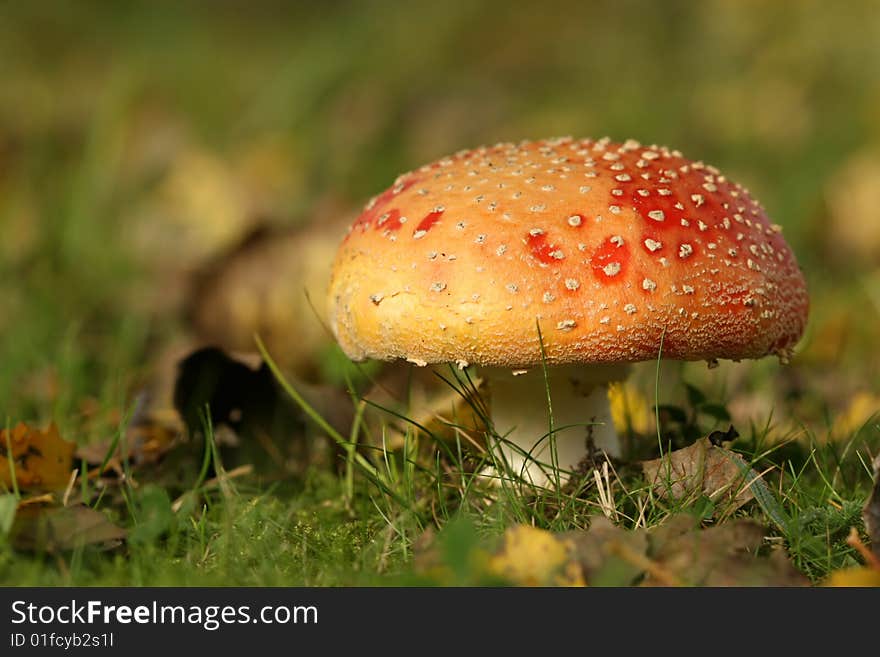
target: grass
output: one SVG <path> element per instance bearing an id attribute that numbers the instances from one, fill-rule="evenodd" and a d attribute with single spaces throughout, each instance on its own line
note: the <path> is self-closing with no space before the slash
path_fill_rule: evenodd
<path id="1" fill-rule="evenodd" d="M 847 13 L 816 3 L 794 8 L 675 3 L 674 13 L 630 3 L 566 4 L 565 11 L 530 15 L 489 1 L 427 10 L 406 3 L 371 6 L 341 3 L 326 11 L 258 6 L 245 17 L 225 8 L 205 17 L 185 4 L 128 3 L 125 9 L 85 3 L 75 12 L 53 12 L 49 3 L 3 7 L 0 35 L 0 328 L 0 417 L 5 425 L 57 422 L 63 435 L 84 445 L 125 439 L 138 395 L 155 375 L 167 348 L 190 335 L 184 300 L 188 274 L 236 243 L 256 215 L 283 227 L 305 223 L 322 202 L 353 209 L 401 172 L 434 157 L 482 142 L 557 134 L 631 136 L 681 147 L 685 153 L 714 162 L 748 185 L 784 229 L 808 277 L 812 302 L 810 326 L 793 362 L 724 363 L 711 373 L 699 364 L 645 364 L 631 380 L 654 420 L 628 430 L 641 459 L 685 445 L 701 434 L 726 429 L 729 414 L 741 436 L 730 445 L 766 482 L 766 494 L 726 518 L 751 517 L 767 527 L 768 543 L 784 546 L 793 563 L 814 582 L 859 560 L 846 538 L 871 487 L 871 457 L 880 450 L 877 260 L 835 253 L 834 210 L 827 201 L 837 172 L 859 153 L 880 150 L 874 106 L 880 78 L 876 40 L 842 36 L 874 26 L 871 3 L 850 3 Z M 403 399 L 398 405 L 361 401 L 365 381 L 382 373 L 358 372 L 327 348 L 310 355 L 319 384 L 343 391 L 353 419 L 342 430 L 303 396 L 294 402 L 300 423 L 275 440 L 310 444 L 315 458 L 291 468 L 274 463 L 259 446 L 225 444 L 220 427 L 205 427 L 206 440 L 183 443 L 156 466 L 123 463 L 127 478 L 100 491 L 91 482 L 75 494 L 131 532 L 123 547 L 43 553 L 16 549 L 0 536 L 0 584 L 297 585 L 486 583 L 470 556 L 517 522 L 558 531 L 583 529 L 596 514 L 612 515 L 622 527 L 656 526 L 678 512 L 707 520 L 714 509 L 704 496 L 670 502 L 657 495 L 631 463 L 600 464 L 575 486 L 545 494 L 522 485 L 493 486 L 475 474 L 492 461 L 462 417 L 447 426 L 425 426 Z M 474 382 L 451 368 L 439 385 L 463 398 L 461 407 L 486 417 Z M 435 532 L 445 570 L 427 574 L 418 563 Z M 854 221 L 877 221 L 870 208 L 851 207 Z M 718 11 L 729 29 L 717 33 Z M 487 36 L 488 16 L 500 20 Z M 286 393 L 301 394 L 296 380 Z M 867 413 L 854 402 L 869 399 Z"/>

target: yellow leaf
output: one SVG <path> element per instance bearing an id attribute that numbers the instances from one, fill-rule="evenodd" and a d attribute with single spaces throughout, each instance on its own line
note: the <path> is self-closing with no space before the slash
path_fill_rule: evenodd
<path id="1" fill-rule="evenodd" d="M 62 439 L 54 422 L 44 431 L 34 429 L 21 422 L 8 432 L 4 430 L 0 431 L 0 481 L 10 490 L 13 486 L 10 464 L 10 452 L 17 486 L 21 489 L 53 490 L 62 489 L 67 485 L 73 465 L 74 443 Z"/>
<path id="2" fill-rule="evenodd" d="M 880 587 L 880 570 L 870 567 L 853 567 L 832 572 L 830 576 L 825 580 L 824 585 L 831 587 Z"/>
<path id="3" fill-rule="evenodd" d="M 650 406 L 645 398 L 636 387 L 624 382 L 616 382 L 609 386 L 608 393 L 613 423 L 616 429 L 620 432 L 632 431 L 637 434 L 646 434 L 650 430 L 652 421 L 650 410 Z"/>
<path id="4" fill-rule="evenodd" d="M 519 525 L 505 531 L 503 548 L 489 559 L 488 568 L 494 574 L 504 578 L 515 584 L 526 586 L 544 586 L 548 585 L 571 586 L 585 586 L 581 570 L 577 563 L 568 558 L 574 546 L 571 541 L 560 539 L 550 532 L 525 525 Z"/>

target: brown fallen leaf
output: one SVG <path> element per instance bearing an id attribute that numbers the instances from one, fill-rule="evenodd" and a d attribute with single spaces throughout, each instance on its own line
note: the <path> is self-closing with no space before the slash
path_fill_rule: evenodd
<path id="1" fill-rule="evenodd" d="M 636 583 L 644 570 L 644 563 L 635 563 L 630 554 L 644 555 L 647 549 L 647 535 L 644 529 L 627 530 L 617 526 L 605 516 L 593 516 L 588 530 L 568 532 L 564 536 L 574 544 L 573 556 L 580 565 L 586 582 L 591 586 L 628 586 Z"/>
<path id="2" fill-rule="evenodd" d="M 738 454 L 712 444 L 708 438 L 701 438 L 690 446 L 667 454 L 660 458 L 640 463 L 646 478 L 652 485 L 655 493 L 663 498 L 678 500 L 707 496 L 715 505 L 716 518 L 730 513 L 754 498 L 750 483 L 758 476 Z"/>
<path id="3" fill-rule="evenodd" d="M 98 466 L 106 463 L 105 470 L 113 470 L 121 473 L 123 460 L 136 467 L 143 465 L 156 463 L 180 443 L 184 427 L 179 415 L 172 409 L 153 408 L 151 395 L 146 391 L 141 391 L 137 396 L 134 410 L 126 428 L 124 440 L 110 439 L 77 447 L 75 454 L 76 458 L 92 466 Z"/>
<path id="4" fill-rule="evenodd" d="M 60 437 L 57 426 L 53 421 L 44 432 L 21 422 L 10 430 L 0 430 L 0 481 L 8 488 L 13 488 L 12 470 L 14 469 L 15 483 L 20 489 L 33 490 L 62 490 L 68 483 L 73 465 L 73 456 L 77 445 Z M 13 467 L 9 468 L 11 459 Z"/>
<path id="5" fill-rule="evenodd" d="M 518 585 L 661 586 L 807 586 L 809 580 L 794 567 L 782 549 L 769 549 L 764 542 L 765 527 L 746 519 L 736 519 L 715 527 L 703 528 L 694 516 L 684 514 L 670 517 L 660 525 L 652 528 L 623 529 L 602 516 L 593 517 L 587 530 L 557 534 L 527 526 L 513 527 L 505 533 L 503 547 L 488 560 L 489 571 Z"/>
<path id="6" fill-rule="evenodd" d="M 126 537 L 126 531 L 112 523 L 104 514 L 84 505 L 75 505 L 64 507 L 50 507 L 39 505 L 19 506 L 10 531 L 11 542 L 15 549 L 50 553 L 69 550 L 86 545 L 99 545 L 105 547 L 114 547 Z"/>
<path id="7" fill-rule="evenodd" d="M 670 518 L 649 532 L 647 556 L 659 571 L 686 586 L 805 586 L 809 584 L 808 578 L 796 569 L 781 549 L 769 549 L 764 546 L 765 527 L 748 519 L 735 519 L 714 527 L 702 528 L 694 517 L 682 514 Z M 642 584 L 647 586 L 666 585 L 670 584 L 649 571 Z"/>

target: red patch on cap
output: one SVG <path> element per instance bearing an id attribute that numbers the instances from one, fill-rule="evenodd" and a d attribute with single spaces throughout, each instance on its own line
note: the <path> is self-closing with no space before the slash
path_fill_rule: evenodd
<path id="1" fill-rule="evenodd" d="M 614 283 L 624 280 L 626 271 L 630 256 L 630 252 L 626 244 L 618 244 L 609 237 L 594 251 L 591 261 L 591 265 L 597 278 L 604 283 Z"/>
<path id="2" fill-rule="evenodd" d="M 554 253 L 559 253 L 559 247 L 549 242 L 545 233 L 534 234 L 530 233 L 527 236 L 527 243 L 530 253 L 541 262 L 547 264 L 558 264 L 561 259 L 554 256 Z"/>
<path id="3" fill-rule="evenodd" d="M 418 178 L 413 177 L 403 182 L 387 189 L 375 198 L 366 210 L 360 214 L 353 224 L 353 230 L 358 228 L 363 232 L 373 225 L 378 223 L 378 219 L 387 212 L 386 208 L 396 196 L 407 190 L 417 182 Z M 384 221 L 382 226 L 376 225 L 376 229 L 389 227 Z M 390 228 L 393 230 L 400 229 L 400 224 L 395 228 Z M 397 215 L 399 218 L 399 211 Z"/>
<path id="4" fill-rule="evenodd" d="M 429 231 L 438 223 L 444 212 L 444 210 L 436 210 L 427 214 L 420 222 L 414 231 Z"/>
<path id="5" fill-rule="evenodd" d="M 392 208 L 381 216 L 379 218 L 376 223 L 376 230 L 382 230 L 397 231 L 403 226 L 402 216 L 398 208 Z"/>

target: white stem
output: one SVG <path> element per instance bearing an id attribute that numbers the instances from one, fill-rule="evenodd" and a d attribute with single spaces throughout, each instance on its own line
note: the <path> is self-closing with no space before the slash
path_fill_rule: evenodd
<path id="1" fill-rule="evenodd" d="M 578 365 L 548 367 L 546 379 L 541 366 L 516 375 L 510 370 L 484 367 L 481 372 L 489 388 L 491 414 L 496 433 L 503 438 L 496 447 L 496 456 L 507 463 L 506 471 L 540 487 L 565 483 L 587 453 L 587 441 L 591 436 L 595 446 L 613 456 L 621 456 L 621 445 L 612 421 L 607 392 L 607 383 L 624 379 L 629 366 L 613 364 L 588 366 Z M 551 405 L 547 400 L 547 386 L 549 382 Z M 550 424 L 551 409 L 553 432 Z"/>

